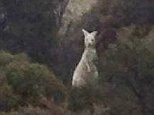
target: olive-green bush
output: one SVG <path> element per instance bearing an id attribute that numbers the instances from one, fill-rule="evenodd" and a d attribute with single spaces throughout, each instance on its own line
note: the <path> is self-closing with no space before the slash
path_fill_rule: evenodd
<path id="1" fill-rule="evenodd" d="M 53 98 L 57 101 L 61 101 L 65 99 L 66 93 L 66 91 L 64 85 L 57 79 L 56 78 L 53 72 L 51 71 L 45 66 L 38 63 L 31 63 L 29 58 L 24 54 L 20 54 L 14 55 L 1 51 L 0 54 L 0 81 L 1 85 L 0 89 L 0 110 L 6 110 L 11 109 L 14 107 L 22 106 L 31 104 L 32 105 L 39 105 L 39 100 L 41 96 L 44 96 L 48 98 Z"/>

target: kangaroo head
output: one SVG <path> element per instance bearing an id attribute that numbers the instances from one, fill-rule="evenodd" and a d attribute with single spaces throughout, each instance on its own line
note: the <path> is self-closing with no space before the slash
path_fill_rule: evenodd
<path id="1" fill-rule="evenodd" d="M 82 30 L 83 32 L 85 37 L 84 42 L 85 42 L 85 46 L 88 47 L 95 47 L 96 42 L 95 37 L 97 33 L 97 31 L 94 31 L 90 33 L 83 29 Z"/>

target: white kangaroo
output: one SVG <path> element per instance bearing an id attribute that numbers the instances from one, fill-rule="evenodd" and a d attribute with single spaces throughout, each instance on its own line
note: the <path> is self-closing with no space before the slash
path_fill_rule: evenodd
<path id="1" fill-rule="evenodd" d="M 82 57 L 74 72 L 72 82 L 72 86 L 75 87 L 81 87 L 86 85 L 87 84 L 94 84 L 94 83 L 98 77 L 98 72 L 96 66 L 94 62 L 96 61 L 98 57 L 97 56 L 95 45 L 96 45 L 95 37 L 97 33 L 97 31 L 95 31 L 91 33 L 87 32 L 86 30 L 82 29 L 83 32 L 85 37 L 84 39 L 85 45 L 85 49 L 82 55 Z"/>

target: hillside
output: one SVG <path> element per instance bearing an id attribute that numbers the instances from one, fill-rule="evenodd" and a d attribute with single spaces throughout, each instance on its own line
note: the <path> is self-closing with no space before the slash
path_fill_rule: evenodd
<path id="1" fill-rule="evenodd" d="M 153 108 L 154 104 L 153 100 L 154 94 L 154 38 L 154 0 L 10 0 L 0 0 L 0 115 L 103 115 L 154 115 L 154 110 Z M 96 64 L 99 75 L 97 85 L 93 87 L 88 86 L 84 88 L 73 88 L 71 85 L 73 73 L 80 60 L 85 47 L 84 44 L 84 36 L 82 32 L 83 28 L 89 32 L 98 31 L 96 38 L 96 49 L 98 57 Z"/>

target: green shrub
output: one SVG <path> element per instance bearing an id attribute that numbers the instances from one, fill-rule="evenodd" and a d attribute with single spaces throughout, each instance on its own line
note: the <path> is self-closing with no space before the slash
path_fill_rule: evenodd
<path id="1" fill-rule="evenodd" d="M 0 111 L 7 111 L 11 109 L 12 108 L 17 108 L 18 104 L 20 100 L 20 97 L 14 94 L 13 91 L 10 86 L 6 83 L 2 85 L 0 85 Z"/>
<path id="2" fill-rule="evenodd" d="M 34 99 L 30 100 L 29 101 L 35 100 L 37 102 L 36 98 L 37 98 L 42 95 L 49 97 L 53 96 L 56 93 L 62 93 L 64 88 L 55 77 L 53 73 L 48 70 L 47 67 L 44 66 L 39 64 L 32 64 L 25 62 L 26 63 L 11 62 L 7 67 L 7 71 L 6 73 L 9 85 L 11 85 L 15 91 L 21 95 L 25 98 L 30 97 Z"/>
<path id="3" fill-rule="evenodd" d="M 25 54 L 20 54 L 14 55 L 2 51 L 1 53 L 0 51 L 0 67 L 1 65 L 0 72 L 0 81 L 1 85 L 0 90 L 0 103 L 5 102 L 5 107 L 7 110 L 18 106 L 29 105 L 29 104 L 34 105 L 39 105 L 39 100 L 41 96 L 44 96 L 48 98 L 53 98 L 57 101 L 61 101 L 60 102 L 64 100 L 66 95 L 66 91 L 64 85 L 57 79 L 56 78 L 53 72 L 49 70 L 46 66 L 36 63 L 31 63 L 29 59 Z M 0 111 L 2 107 L 0 107 Z"/>
<path id="4" fill-rule="evenodd" d="M 5 51 L 0 51 L 0 67 L 2 67 L 10 63 L 13 59 L 13 55 L 12 55 L 9 53 L 3 52 Z"/>

